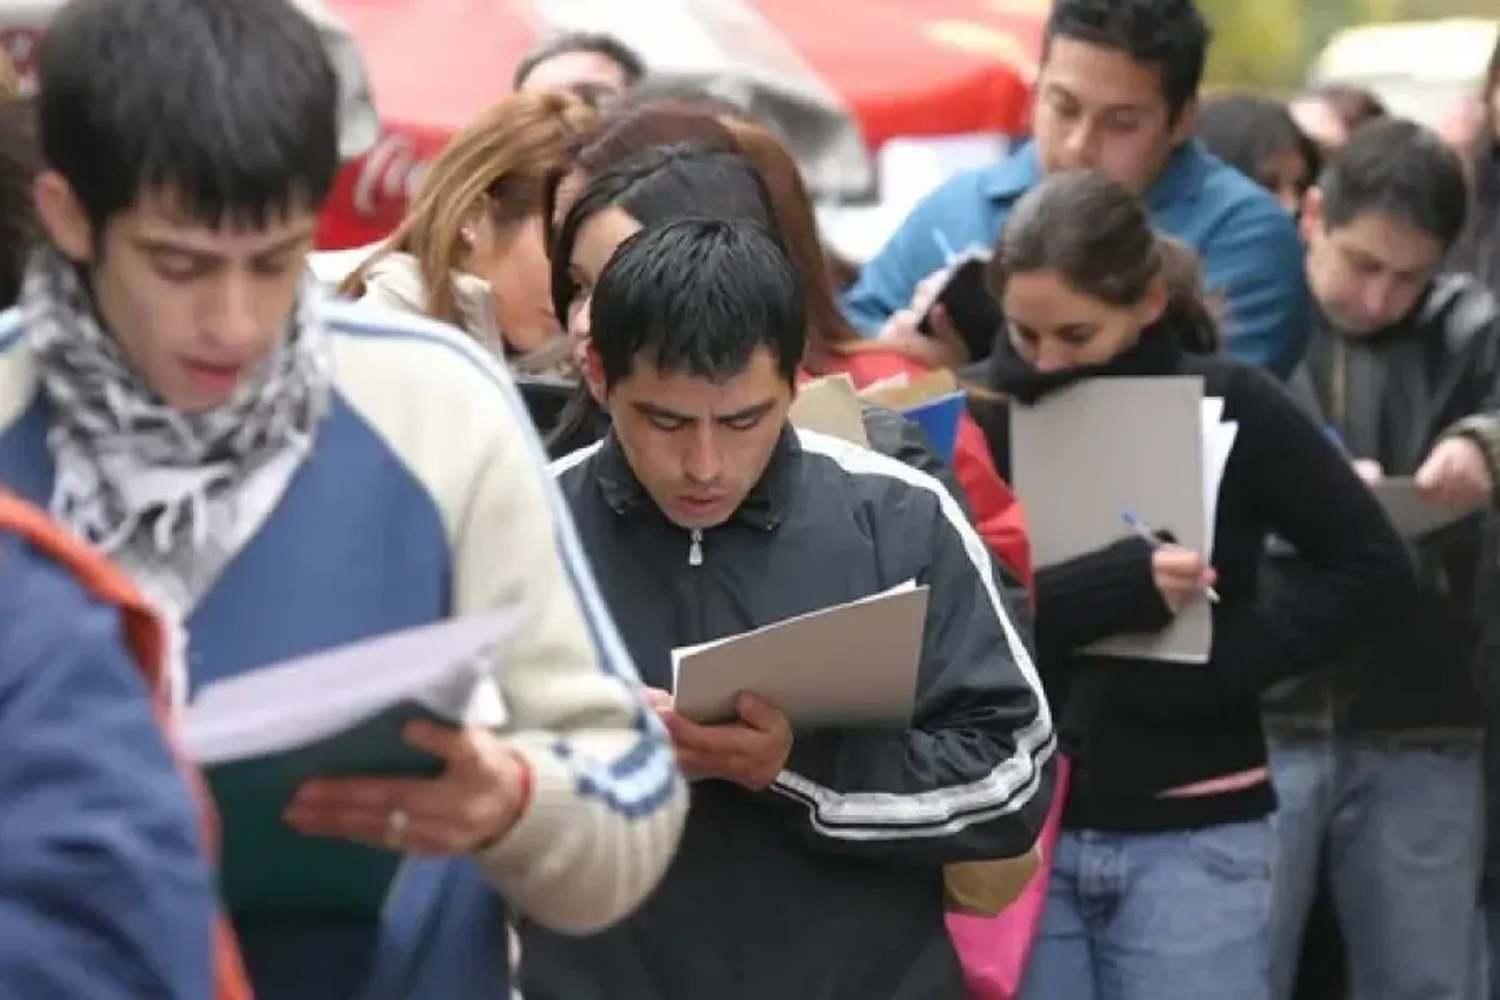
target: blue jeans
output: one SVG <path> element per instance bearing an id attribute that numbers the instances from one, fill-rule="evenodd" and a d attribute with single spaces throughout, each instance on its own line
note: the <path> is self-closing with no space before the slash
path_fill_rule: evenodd
<path id="1" fill-rule="evenodd" d="M 1268 819 L 1182 832 L 1136 835 L 1064 830 L 1058 845 L 1046 907 L 1021 991 L 1023 1000 L 1269 1000 L 1268 933 L 1273 839 Z"/>
<path id="2" fill-rule="evenodd" d="M 1276 817 L 1277 859 L 1273 901 L 1272 968 L 1277 1000 L 1291 997 L 1303 928 L 1326 852 L 1327 876 L 1345 943 L 1354 1000 L 1479 1000 L 1483 995 L 1483 927 L 1478 900 L 1484 833 L 1480 745 L 1457 744 L 1440 749 L 1364 744 L 1344 739 L 1270 744 L 1273 777 L 1281 806 Z"/>

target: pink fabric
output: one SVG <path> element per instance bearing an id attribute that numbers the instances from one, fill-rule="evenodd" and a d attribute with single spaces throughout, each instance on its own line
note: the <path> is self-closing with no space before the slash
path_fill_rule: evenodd
<path id="1" fill-rule="evenodd" d="M 1060 829 L 1062 810 L 1068 785 L 1070 761 L 1058 753 L 1054 797 L 1039 838 L 1043 856 L 1039 869 L 1018 900 L 997 917 L 975 917 L 949 913 L 947 919 L 949 932 L 958 954 L 972 1000 L 1015 1000 L 1019 992 L 1027 961 L 1039 928 Z"/>

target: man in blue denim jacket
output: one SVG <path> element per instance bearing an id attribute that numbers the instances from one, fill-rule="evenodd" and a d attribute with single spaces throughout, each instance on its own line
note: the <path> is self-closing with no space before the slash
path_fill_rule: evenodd
<path id="1" fill-rule="evenodd" d="M 1308 331 L 1307 296 L 1300 245 L 1293 220 L 1255 183 L 1208 154 L 1191 138 L 1210 33 L 1193 0 L 1057 0 L 1049 19 L 1033 117 L 1034 138 L 1001 163 L 952 177 L 918 204 L 880 253 L 866 265 L 843 301 L 846 314 L 865 335 L 913 340 L 917 323 L 939 282 L 928 278 L 943 271 L 951 250 L 992 246 L 1017 199 L 1049 172 L 1078 169 L 1097 170 L 1143 193 L 1159 228 L 1183 240 L 1200 253 L 1208 287 L 1224 298 L 1228 352 L 1286 377 L 1301 358 Z M 958 341 L 940 315 L 933 322 L 941 342 Z"/>

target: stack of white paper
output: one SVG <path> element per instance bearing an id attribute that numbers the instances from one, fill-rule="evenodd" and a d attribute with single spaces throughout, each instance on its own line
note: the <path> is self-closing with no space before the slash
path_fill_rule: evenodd
<path id="1" fill-rule="evenodd" d="M 1205 397 L 1202 402 L 1203 468 L 1203 492 L 1207 531 L 1204 552 L 1211 559 L 1213 551 L 1218 502 L 1223 475 L 1237 436 L 1238 422 L 1223 420 L 1224 401 L 1217 397 Z"/>

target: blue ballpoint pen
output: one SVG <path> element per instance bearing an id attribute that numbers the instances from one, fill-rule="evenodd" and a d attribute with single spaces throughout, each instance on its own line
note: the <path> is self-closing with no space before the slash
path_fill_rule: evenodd
<path id="1" fill-rule="evenodd" d="M 1121 518 L 1130 530 L 1148 542 L 1154 548 L 1164 544 L 1159 534 L 1146 526 L 1130 511 L 1124 511 Z M 1210 602 L 1217 604 L 1220 600 L 1219 595 L 1213 587 L 1207 587 L 1204 594 Z"/>

